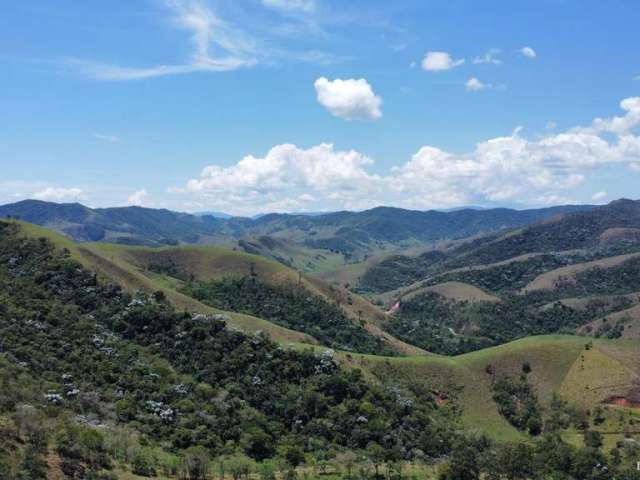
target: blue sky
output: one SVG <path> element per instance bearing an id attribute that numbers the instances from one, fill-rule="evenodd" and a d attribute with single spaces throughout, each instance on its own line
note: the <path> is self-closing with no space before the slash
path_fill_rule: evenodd
<path id="1" fill-rule="evenodd" d="M 470 205 L 526 207 L 575 202 L 604 202 L 623 196 L 636 198 L 640 179 L 640 40 L 637 27 L 640 5 L 636 0 L 427 1 L 235 0 L 37 1 L 4 3 L 0 23 L 0 203 L 27 198 L 81 202 L 91 206 L 140 205 L 190 211 L 219 210 L 240 214 L 280 211 L 362 209 L 382 204 L 421 209 Z"/>

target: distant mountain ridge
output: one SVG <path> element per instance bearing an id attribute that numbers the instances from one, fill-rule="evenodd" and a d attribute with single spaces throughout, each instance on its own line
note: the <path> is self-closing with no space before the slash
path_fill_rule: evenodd
<path id="1" fill-rule="evenodd" d="M 11 216 L 59 231 L 77 241 L 103 241 L 117 243 L 148 245 L 197 244 L 231 244 L 242 238 L 258 236 L 270 236 L 287 239 L 310 248 L 339 251 L 350 257 L 360 257 L 375 250 L 416 246 L 443 240 L 457 239 L 507 228 L 524 226 L 562 214 L 590 210 L 594 206 L 586 205 L 559 206 L 539 209 L 519 210 L 500 208 L 483 210 L 465 209 L 448 212 L 434 211 L 416 211 L 390 207 L 379 207 L 359 212 L 344 211 L 315 215 L 283 214 L 269 214 L 254 218 L 219 218 L 209 215 L 195 215 L 167 210 L 138 207 L 90 208 L 78 203 L 60 204 L 35 200 L 27 200 L 0 207 L 0 218 Z"/>

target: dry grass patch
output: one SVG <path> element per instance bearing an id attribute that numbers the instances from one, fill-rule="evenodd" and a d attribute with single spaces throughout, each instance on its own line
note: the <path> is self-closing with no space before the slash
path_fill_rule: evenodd
<path id="1" fill-rule="evenodd" d="M 574 281 L 577 274 L 593 268 L 610 268 L 618 266 L 631 259 L 640 257 L 640 253 L 634 253 L 604 258 L 599 260 L 571 265 L 553 270 L 540 275 L 527 285 L 523 290 L 524 293 L 545 290 L 553 290 L 561 282 Z"/>

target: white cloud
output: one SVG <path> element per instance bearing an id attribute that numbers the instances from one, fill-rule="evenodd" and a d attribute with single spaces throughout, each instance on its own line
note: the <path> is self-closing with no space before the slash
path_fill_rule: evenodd
<path id="1" fill-rule="evenodd" d="M 93 133 L 92 136 L 97 139 L 100 140 L 105 141 L 109 143 L 119 143 L 121 140 L 121 138 L 117 136 L 113 135 L 98 133 Z"/>
<path id="2" fill-rule="evenodd" d="M 489 49 L 484 55 L 476 57 L 473 61 L 474 64 L 491 64 L 498 65 L 502 64 L 502 60 L 495 57 L 502 52 L 500 49 Z"/>
<path id="3" fill-rule="evenodd" d="M 553 121 L 548 121 L 546 125 L 546 128 L 550 130 L 553 130 L 557 128 L 557 122 Z"/>
<path id="4" fill-rule="evenodd" d="M 139 80 L 162 76 L 203 72 L 227 71 L 254 65 L 257 61 L 254 55 L 255 47 L 250 39 L 215 15 L 215 13 L 202 2 L 197 0 L 168 0 L 167 4 L 173 13 L 173 24 L 190 32 L 193 51 L 188 62 L 183 64 L 161 65 L 146 67 L 130 67 L 69 58 L 68 63 L 77 67 L 88 77 L 97 80 L 116 81 Z"/>
<path id="5" fill-rule="evenodd" d="M 593 122 L 593 128 L 599 131 L 610 132 L 620 135 L 627 133 L 630 130 L 640 125 L 640 97 L 631 97 L 621 101 L 620 104 L 621 109 L 627 112 L 624 117 L 600 118 L 596 118 Z"/>
<path id="6" fill-rule="evenodd" d="M 143 189 L 136 191 L 130 195 L 129 195 L 127 199 L 127 203 L 130 205 L 137 206 L 142 206 L 144 202 L 144 199 L 149 195 L 146 189 L 143 188 Z"/>
<path id="7" fill-rule="evenodd" d="M 475 77 L 472 77 L 465 83 L 465 87 L 467 91 L 481 91 L 491 87 L 491 85 L 482 83 L 479 79 Z"/>
<path id="8" fill-rule="evenodd" d="M 60 201 L 77 200 L 82 196 L 83 192 L 80 188 L 67 188 L 51 187 L 47 187 L 42 190 L 34 193 L 32 196 L 36 199 L 48 201 Z"/>
<path id="9" fill-rule="evenodd" d="M 373 89 L 366 79 L 348 79 L 346 80 L 338 79 L 331 81 L 324 77 L 316 79 L 314 85 L 316 90 L 318 102 L 330 112 L 334 116 L 349 120 L 360 119 L 376 120 L 382 117 L 381 104 L 382 106 L 382 99 L 374 93 Z"/>
<path id="10" fill-rule="evenodd" d="M 465 59 L 460 59 L 454 60 L 449 53 L 440 51 L 429 51 L 422 61 L 422 68 L 427 71 L 433 71 L 433 72 L 450 70 L 465 63 Z"/>
<path id="11" fill-rule="evenodd" d="M 313 0 L 262 0 L 262 4 L 267 7 L 285 11 L 293 11 L 312 12 L 316 6 L 316 2 Z"/>
<path id="12" fill-rule="evenodd" d="M 604 200 L 608 197 L 608 193 L 605 191 L 601 191 L 594 193 L 592 196 L 592 200 L 596 201 L 600 201 Z"/>
<path id="13" fill-rule="evenodd" d="M 520 53 L 524 56 L 532 59 L 537 57 L 537 54 L 534 49 L 528 46 L 526 46 L 521 49 L 520 48 Z"/>
<path id="14" fill-rule="evenodd" d="M 630 128 L 618 128 L 614 131 L 602 130 L 593 127 L 577 128 L 532 139 L 525 138 L 519 128 L 509 135 L 479 142 L 473 150 L 465 153 L 450 152 L 425 144 L 407 161 L 384 174 L 372 173 L 373 160 L 361 152 L 336 150 L 331 144 L 322 144 L 306 149 L 289 144 L 275 146 L 263 157 L 248 156 L 232 166 L 212 165 L 204 168 L 200 176 L 191 180 L 182 189 L 175 189 L 174 193 L 222 210 L 243 214 L 279 210 L 295 211 L 304 208 L 310 210 L 361 209 L 383 204 L 412 208 L 440 208 L 464 205 L 520 204 L 535 205 L 558 203 L 575 203 L 574 189 L 585 183 L 593 172 L 614 165 L 625 165 L 640 172 L 640 136 L 632 134 L 629 117 L 633 117 L 632 100 L 620 103 L 627 112 L 622 121 L 615 117 L 599 120 L 606 126 L 622 123 Z"/>

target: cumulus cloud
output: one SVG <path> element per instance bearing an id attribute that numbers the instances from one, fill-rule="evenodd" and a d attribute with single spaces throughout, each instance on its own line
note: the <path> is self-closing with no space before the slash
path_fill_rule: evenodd
<path id="1" fill-rule="evenodd" d="M 196 0 L 168 0 L 167 4 L 173 13 L 172 20 L 174 24 L 190 33 L 193 50 L 188 62 L 180 64 L 143 67 L 134 67 L 103 63 L 79 59 L 68 59 L 67 63 L 78 68 L 87 77 L 98 80 L 113 81 L 141 80 L 155 77 L 202 72 L 214 72 L 234 70 L 243 67 L 251 66 L 257 63 L 255 56 L 255 44 L 241 32 L 221 19 L 203 2 Z"/>
<path id="2" fill-rule="evenodd" d="M 485 205 L 506 204 L 538 205 L 556 203 L 575 203 L 570 191 L 586 182 L 591 173 L 608 166 L 621 165 L 640 171 L 640 138 L 631 131 L 639 125 L 635 119 L 635 100 L 628 99 L 620 102 L 625 116 L 598 119 L 591 125 L 532 139 L 526 138 L 519 127 L 508 135 L 479 142 L 472 151 L 464 153 L 451 152 L 429 145 L 422 146 L 404 163 L 383 174 L 373 173 L 373 159 L 362 153 L 351 150 L 336 150 L 332 144 L 322 144 L 306 149 L 290 144 L 278 145 L 261 157 L 251 155 L 230 166 L 212 165 L 204 168 L 200 176 L 191 180 L 183 188 L 174 190 L 176 194 L 199 199 L 201 203 L 235 213 L 253 213 L 257 211 L 274 211 L 360 209 L 385 204 L 411 208 L 439 208 L 475 204 Z"/>
<path id="3" fill-rule="evenodd" d="M 626 134 L 630 130 L 640 125 L 640 97 L 630 97 L 620 102 L 620 108 L 628 113 L 621 117 L 603 118 L 596 118 L 593 122 L 593 126 L 596 130 L 604 132 L 611 132 L 620 135 Z"/>
<path id="4" fill-rule="evenodd" d="M 534 49 L 528 46 L 526 46 L 522 48 L 521 47 L 520 52 L 521 54 L 526 57 L 532 59 L 537 57 L 537 54 Z"/>
<path id="5" fill-rule="evenodd" d="M 80 198 L 83 193 L 82 189 L 78 188 L 69 188 L 51 187 L 47 187 L 42 190 L 35 192 L 32 196 L 36 199 L 48 201 L 61 201 L 76 200 Z"/>
<path id="6" fill-rule="evenodd" d="M 333 115 L 347 120 L 362 119 L 376 120 L 382 117 L 381 104 L 382 106 L 382 99 L 374 93 L 373 89 L 366 79 L 348 79 L 346 80 L 338 79 L 331 81 L 324 77 L 316 79 L 314 86 L 316 90 L 318 102 L 324 107 Z"/>
<path id="7" fill-rule="evenodd" d="M 293 11 L 312 12 L 316 7 L 315 0 L 262 0 L 262 4 L 267 7 L 276 9 L 284 11 Z"/>
<path id="8" fill-rule="evenodd" d="M 465 63 L 465 59 L 460 59 L 454 60 L 449 53 L 440 51 L 429 51 L 427 53 L 422 61 L 422 68 L 427 71 L 436 72 L 449 70 L 459 66 Z"/>
<path id="9" fill-rule="evenodd" d="M 490 84 L 485 84 L 475 77 L 471 77 L 465 84 L 465 87 L 467 91 L 481 91 L 492 87 Z"/>
<path id="10" fill-rule="evenodd" d="M 143 188 L 143 189 L 135 191 L 135 192 L 128 196 L 127 201 L 128 204 L 134 206 L 142 206 L 144 202 L 144 199 L 149 195 L 146 189 Z"/>

